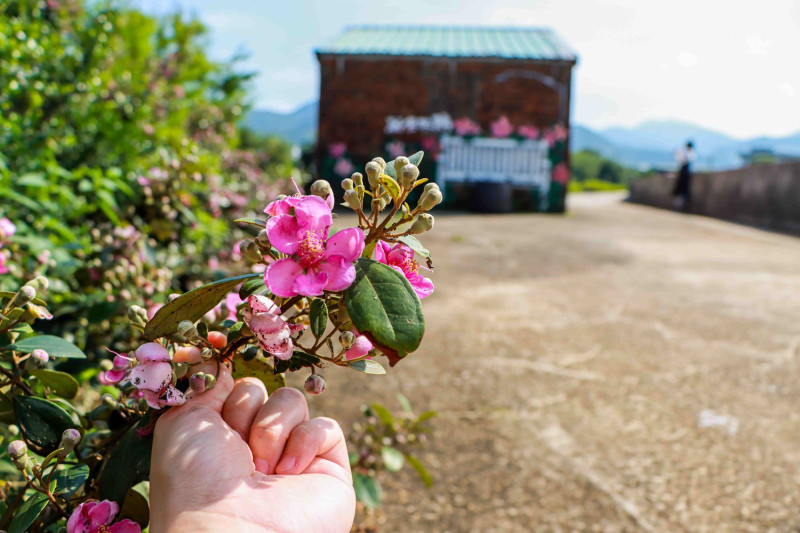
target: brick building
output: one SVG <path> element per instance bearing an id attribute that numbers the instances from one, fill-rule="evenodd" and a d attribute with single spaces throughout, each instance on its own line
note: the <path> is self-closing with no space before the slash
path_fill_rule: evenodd
<path id="1" fill-rule="evenodd" d="M 444 189 L 446 202 L 456 207 L 487 207 L 480 202 L 485 195 L 502 204 L 513 202 L 515 209 L 563 211 L 569 168 L 569 126 L 571 75 L 577 57 L 552 30 L 540 28 L 418 27 L 367 26 L 351 28 L 317 51 L 321 76 L 317 159 L 325 177 L 336 182 L 379 153 L 388 160 L 399 154 L 407 155 L 422 149 L 426 154 L 422 170 L 425 177 L 434 177 Z"/>

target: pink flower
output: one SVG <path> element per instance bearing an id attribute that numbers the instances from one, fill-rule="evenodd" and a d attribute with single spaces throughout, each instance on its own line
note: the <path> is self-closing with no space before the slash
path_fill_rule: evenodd
<path id="1" fill-rule="evenodd" d="M 329 229 L 332 223 L 331 209 L 322 198 L 314 196 L 303 196 L 294 204 L 294 215 L 283 214 L 269 218 L 266 228 L 270 243 L 279 251 L 290 256 L 270 264 L 266 271 L 265 280 L 271 292 L 279 297 L 292 297 L 296 295 L 313 296 L 321 295 L 323 291 L 341 291 L 350 286 L 356 277 L 353 263 L 361 254 L 364 248 L 364 233 L 358 228 L 343 229 L 328 239 Z"/>
<path id="2" fill-rule="evenodd" d="M 561 124 L 556 124 L 552 130 L 555 141 L 562 141 L 566 139 L 568 134 L 568 130 Z"/>
<path id="3" fill-rule="evenodd" d="M 510 136 L 513 132 L 514 128 L 506 116 L 502 116 L 491 124 L 491 132 L 493 137 L 500 138 L 505 138 Z"/>
<path id="4" fill-rule="evenodd" d="M 352 332 L 357 335 L 353 345 L 347 350 L 345 355 L 347 360 L 357 359 L 366 355 L 374 347 L 371 341 L 366 336 L 362 335 L 356 330 Z"/>
<path id="5" fill-rule="evenodd" d="M 153 304 L 147 308 L 147 316 L 148 320 L 152 320 L 155 315 L 163 306 L 163 304 Z"/>
<path id="6" fill-rule="evenodd" d="M 481 133 L 481 129 L 479 125 L 467 117 L 463 117 L 454 121 L 453 125 L 456 133 L 459 136 L 474 135 L 478 135 Z"/>
<path id="7" fill-rule="evenodd" d="M 355 167 L 350 160 L 343 158 L 338 159 L 333 169 L 336 174 L 343 177 L 349 177 L 352 173 Z"/>
<path id="8" fill-rule="evenodd" d="M 543 134 L 543 139 L 547 142 L 548 146 L 552 149 L 557 141 L 555 133 L 552 129 L 547 129 Z"/>
<path id="9" fill-rule="evenodd" d="M 125 379 L 128 371 L 133 363 L 133 359 L 124 354 L 120 354 L 108 349 L 107 350 L 115 355 L 113 362 L 113 368 L 110 370 L 105 372 L 101 372 L 98 378 L 102 384 L 112 384 L 117 383 Z"/>
<path id="10" fill-rule="evenodd" d="M 78 505 L 68 520 L 66 529 L 68 533 L 141 533 L 141 529 L 138 524 L 128 519 L 122 520 L 113 524 L 112 523 L 119 510 L 117 502 L 106 500 L 102 501 L 90 500 Z"/>
<path id="11" fill-rule="evenodd" d="M 387 143 L 386 148 L 391 158 L 394 159 L 404 154 L 405 152 L 405 144 L 401 141 L 391 141 L 393 142 Z"/>
<path id="12" fill-rule="evenodd" d="M 564 163 L 560 163 L 554 167 L 552 171 L 552 181 L 559 184 L 564 185 L 568 182 L 569 178 L 569 171 Z"/>
<path id="13" fill-rule="evenodd" d="M 156 410 L 169 405 L 181 405 L 186 401 L 183 394 L 171 384 L 172 376 L 172 368 L 169 354 L 165 347 L 158 343 L 152 342 L 141 345 L 134 354 L 138 363 L 128 374 L 129 381 L 142 392 L 149 405 Z"/>
<path id="14" fill-rule="evenodd" d="M 414 252 L 407 246 L 399 242 L 393 246 L 384 241 L 378 241 L 374 254 L 374 259 L 390 266 L 404 275 L 420 299 L 427 298 L 433 291 L 433 282 L 418 273 L 419 267 L 418 262 L 414 260 Z"/>
<path id="15" fill-rule="evenodd" d="M 331 143 L 328 148 L 331 157 L 335 158 L 339 158 L 343 156 L 346 151 L 346 144 L 342 142 L 336 143 Z"/>
<path id="16" fill-rule="evenodd" d="M 225 305 L 226 309 L 228 313 L 227 319 L 234 320 L 235 322 L 236 318 L 238 305 L 243 302 L 237 293 L 233 293 L 226 294 Z"/>
<path id="17" fill-rule="evenodd" d="M 0 250 L 0 274 L 6 274 L 10 271 L 6 265 L 10 255 L 6 250 Z"/>
<path id="18" fill-rule="evenodd" d="M 291 336 L 294 332 L 302 330 L 306 326 L 289 324 L 280 316 L 281 312 L 279 307 L 269 298 L 259 295 L 250 295 L 247 300 L 249 307 L 244 310 L 244 319 L 250 329 L 258 339 L 260 344 L 264 350 L 279 359 L 288 360 L 293 355 L 294 345 Z"/>
<path id="19" fill-rule="evenodd" d="M 16 231 L 16 227 L 8 218 L 2 217 L 4 218 L 0 218 L 0 238 L 8 238 L 14 235 Z"/>
<path id="20" fill-rule="evenodd" d="M 523 125 L 518 128 L 518 133 L 525 138 L 531 140 L 536 140 L 539 135 L 539 129 L 534 126 L 530 125 Z"/>

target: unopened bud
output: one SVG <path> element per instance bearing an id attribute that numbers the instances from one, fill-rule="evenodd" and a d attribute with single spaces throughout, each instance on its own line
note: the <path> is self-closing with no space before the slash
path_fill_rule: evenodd
<path id="1" fill-rule="evenodd" d="M 256 358 L 258 354 L 259 350 L 258 346 L 250 345 L 242 352 L 242 354 L 244 361 L 250 361 Z"/>
<path id="2" fill-rule="evenodd" d="M 384 173 L 387 165 L 386 161 L 381 157 L 377 157 L 372 159 L 372 161 L 377 163 L 380 165 L 381 169 L 381 173 Z"/>
<path id="3" fill-rule="evenodd" d="M 177 333 L 185 338 L 189 341 L 195 340 L 200 336 L 193 322 L 188 320 L 184 320 L 179 323 L 177 329 Z"/>
<path id="4" fill-rule="evenodd" d="M 115 409 L 119 403 L 111 394 L 105 393 L 100 398 L 102 405 L 110 408 Z"/>
<path id="5" fill-rule="evenodd" d="M 361 210 L 362 206 L 357 190 L 350 189 L 345 191 L 344 198 L 347 203 L 352 209 L 357 211 Z"/>
<path id="6" fill-rule="evenodd" d="M 394 168 L 397 176 L 399 177 L 401 173 L 401 169 L 407 165 L 411 163 L 408 158 L 404 156 L 398 156 L 394 161 Z"/>
<path id="7" fill-rule="evenodd" d="M 270 243 L 268 235 L 266 229 L 261 229 L 255 239 L 257 244 L 263 248 L 267 248 L 270 247 Z"/>
<path id="8" fill-rule="evenodd" d="M 145 398 L 140 398 L 138 403 L 138 407 L 140 411 L 145 411 L 149 408 L 149 404 Z"/>
<path id="9" fill-rule="evenodd" d="M 352 190 L 354 186 L 354 183 L 352 179 L 348 178 L 342 180 L 341 185 L 344 191 Z"/>
<path id="10" fill-rule="evenodd" d="M 42 276 L 38 276 L 32 280 L 28 281 L 24 286 L 29 286 L 33 288 L 37 291 L 46 290 L 49 286 L 49 281 L 46 277 Z"/>
<path id="11" fill-rule="evenodd" d="M 342 347 L 346 350 L 350 349 L 354 343 L 356 338 L 355 334 L 350 331 L 346 331 L 341 333 L 339 339 Z"/>
<path id="12" fill-rule="evenodd" d="M 16 306 L 18 307 L 26 304 L 36 298 L 36 290 L 31 286 L 25 285 L 18 291 L 11 303 L 11 307 Z"/>
<path id="13" fill-rule="evenodd" d="M 370 187 L 373 189 L 377 189 L 379 186 L 379 182 L 378 180 L 383 169 L 380 164 L 374 161 L 371 161 L 366 164 L 365 169 Z"/>
<path id="14" fill-rule="evenodd" d="M 30 354 L 26 362 L 25 367 L 26 370 L 30 371 L 45 367 L 45 366 L 49 360 L 49 354 L 45 350 L 41 349 L 34 349 Z"/>
<path id="15" fill-rule="evenodd" d="M 106 372 L 111 371 L 114 367 L 112 361 L 107 359 L 104 359 L 99 362 L 99 367 L 101 371 Z"/>
<path id="16" fill-rule="evenodd" d="M 436 188 L 426 189 L 421 196 L 417 206 L 423 211 L 428 211 L 443 201 L 443 196 L 440 189 L 437 186 Z"/>
<path id="17" fill-rule="evenodd" d="M 351 175 L 351 179 L 353 180 L 355 186 L 359 186 L 359 185 L 363 186 L 363 176 L 360 172 L 355 172 Z"/>
<path id="18" fill-rule="evenodd" d="M 58 453 L 58 457 L 62 460 L 72 452 L 81 439 L 81 434 L 77 429 L 69 428 L 62 433 L 62 437 L 59 446 L 62 450 Z"/>
<path id="19" fill-rule="evenodd" d="M 16 468 L 24 470 L 27 465 L 28 456 L 27 455 L 27 446 L 25 442 L 21 440 L 15 440 L 8 444 L 7 451 Z"/>
<path id="20" fill-rule="evenodd" d="M 409 229 L 407 233 L 414 234 L 419 234 L 428 231 L 433 228 L 434 222 L 434 217 L 428 213 L 424 213 L 419 215 Z"/>
<path id="21" fill-rule="evenodd" d="M 304 383 L 304 387 L 307 392 L 312 395 L 319 395 L 324 391 L 325 387 L 325 381 L 323 377 L 317 374 L 311 374 Z"/>
<path id="22" fill-rule="evenodd" d="M 418 167 L 412 164 L 408 164 L 401 168 L 399 175 L 399 181 L 401 185 L 406 191 L 410 190 L 413 186 L 418 177 L 420 172 Z"/>
<path id="23" fill-rule="evenodd" d="M 213 351 L 209 348 L 204 348 L 201 352 L 201 356 L 204 361 L 210 359 L 213 355 Z"/>
<path id="24" fill-rule="evenodd" d="M 248 241 L 241 249 L 243 257 L 248 261 L 256 263 L 261 262 L 262 259 L 262 255 L 258 247 L 254 241 Z"/>
<path id="25" fill-rule="evenodd" d="M 205 374 L 204 378 L 206 387 L 206 391 L 214 388 L 216 384 L 217 381 L 215 376 L 210 374 Z"/>
<path id="26" fill-rule="evenodd" d="M 331 188 L 330 183 L 325 180 L 318 180 L 311 184 L 310 190 L 311 194 L 319 197 L 326 200 L 332 191 Z"/>
<path id="27" fill-rule="evenodd" d="M 190 387 L 194 392 L 199 393 L 204 392 L 207 388 L 206 382 L 205 380 L 206 374 L 202 372 L 199 372 L 193 375 L 192 375 L 189 381 Z"/>
<path id="28" fill-rule="evenodd" d="M 180 379 L 184 377 L 187 373 L 189 369 L 189 364 L 185 362 L 179 362 L 173 364 L 173 373 L 175 378 Z"/>
<path id="29" fill-rule="evenodd" d="M 148 321 L 147 315 L 147 311 L 143 308 L 137 305 L 131 305 L 128 310 L 127 315 L 132 324 L 145 325 Z"/>
<path id="30" fill-rule="evenodd" d="M 275 201 L 280 201 L 286 198 L 288 196 L 284 194 L 279 194 L 275 199 Z"/>

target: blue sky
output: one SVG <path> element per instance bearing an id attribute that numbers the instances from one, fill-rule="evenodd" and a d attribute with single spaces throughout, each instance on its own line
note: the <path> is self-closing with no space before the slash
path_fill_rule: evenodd
<path id="1" fill-rule="evenodd" d="M 313 49 L 339 34 L 348 25 L 384 23 L 511 26 L 516 25 L 551 26 L 579 53 L 579 63 L 574 73 L 573 121 L 597 128 L 619 125 L 630 126 L 649 120 L 678 120 L 691 122 L 741 138 L 762 135 L 784 135 L 800 131 L 800 70 L 797 58 L 800 47 L 800 2 L 789 0 L 761 0 L 757 2 L 733 0 L 493 0 L 131 0 L 150 13 L 167 13 L 179 8 L 197 15 L 210 27 L 212 56 L 224 60 L 238 51 L 250 52 L 244 68 L 260 72 L 253 88 L 254 107 L 287 112 L 317 97 L 319 80 Z"/>

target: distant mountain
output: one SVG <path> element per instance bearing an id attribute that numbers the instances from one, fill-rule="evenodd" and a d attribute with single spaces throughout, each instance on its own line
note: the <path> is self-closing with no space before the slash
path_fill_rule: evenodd
<path id="1" fill-rule="evenodd" d="M 641 169 L 657 168 L 662 169 L 671 169 L 675 166 L 674 151 L 690 140 L 694 141 L 698 156 L 696 168 L 713 170 L 739 167 L 743 164 L 741 155 L 755 149 L 767 149 L 782 155 L 800 157 L 800 132 L 784 137 L 762 137 L 745 140 L 736 140 L 722 133 L 688 123 L 673 121 L 647 121 L 637 126 L 628 128 L 615 127 L 597 131 L 579 124 L 573 124 L 571 130 L 571 151 L 590 149 L 622 164 Z M 244 120 L 245 125 L 259 133 L 277 135 L 293 143 L 302 145 L 312 143 L 316 136 L 318 113 L 318 102 L 314 101 L 286 114 L 263 110 L 252 110 Z"/>
<path id="2" fill-rule="evenodd" d="M 285 114 L 264 110 L 251 110 L 243 121 L 245 126 L 260 134 L 279 136 L 294 144 L 303 145 L 313 143 L 316 136 L 318 113 L 318 101 L 313 101 L 290 113 Z"/>

